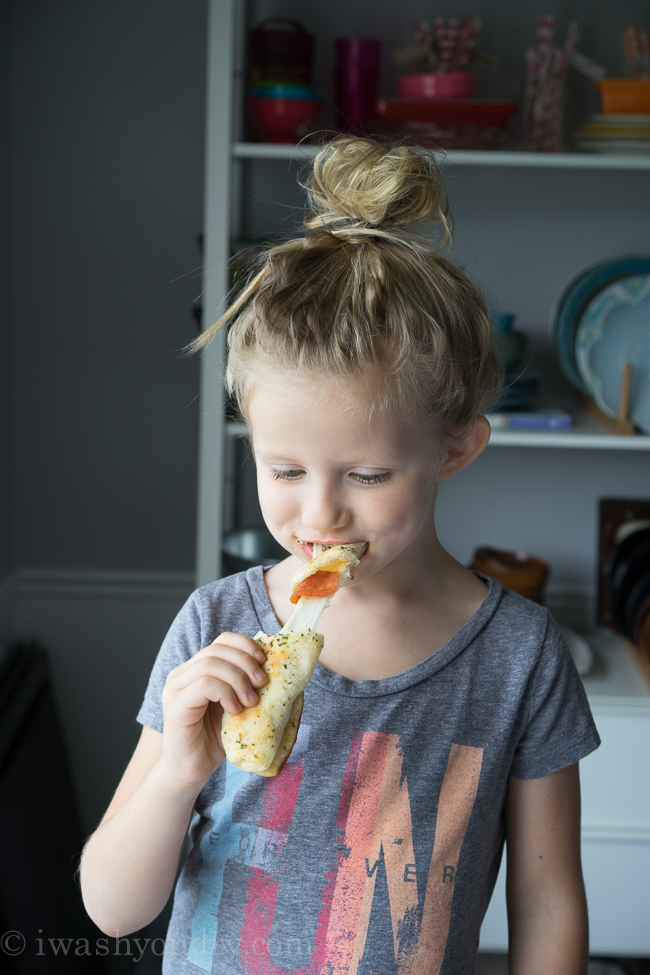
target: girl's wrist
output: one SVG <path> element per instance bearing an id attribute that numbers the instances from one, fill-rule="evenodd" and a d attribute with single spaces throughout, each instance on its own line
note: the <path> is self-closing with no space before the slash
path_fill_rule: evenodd
<path id="1" fill-rule="evenodd" d="M 150 771 L 152 778 L 152 785 L 166 793 L 161 797 L 166 801 L 183 805 L 187 803 L 193 805 L 196 799 L 209 780 L 210 775 L 197 781 L 193 782 L 179 776 L 167 767 L 164 760 L 163 754 Z"/>

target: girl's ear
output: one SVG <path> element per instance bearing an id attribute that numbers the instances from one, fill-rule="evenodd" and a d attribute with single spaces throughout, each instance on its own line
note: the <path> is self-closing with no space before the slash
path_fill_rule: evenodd
<path id="1" fill-rule="evenodd" d="M 469 430 L 462 438 L 451 442 L 448 447 L 438 476 L 439 481 L 448 479 L 474 461 L 482 452 L 488 443 L 490 435 L 490 426 L 488 420 L 483 416 L 478 416 Z"/>

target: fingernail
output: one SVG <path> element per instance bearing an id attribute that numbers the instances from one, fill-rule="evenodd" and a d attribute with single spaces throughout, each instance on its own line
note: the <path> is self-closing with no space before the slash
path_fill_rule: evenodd
<path id="1" fill-rule="evenodd" d="M 247 694 L 247 698 L 251 703 L 255 703 L 257 700 L 257 696 L 255 692 L 250 690 Z"/>
<path id="2" fill-rule="evenodd" d="M 254 675 L 256 679 L 261 680 L 264 678 L 264 674 L 260 669 L 256 669 Z"/>

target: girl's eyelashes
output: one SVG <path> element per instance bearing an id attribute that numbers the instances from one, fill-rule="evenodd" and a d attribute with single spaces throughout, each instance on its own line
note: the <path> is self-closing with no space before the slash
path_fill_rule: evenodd
<path id="1" fill-rule="evenodd" d="M 386 482 L 391 476 L 391 471 L 373 473 L 360 471 L 351 471 L 349 474 L 350 479 L 362 485 L 376 485 Z M 306 473 L 303 469 L 295 468 L 276 468 L 270 467 L 270 475 L 273 479 L 280 480 L 297 480 Z"/>
<path id="2" fill-rule="evenodd" d="M 382 483 L 386 481 L 390 478 L 391 474 L 390 472 L 385 472 L 369 474 L 360 472 L 351 472 L 349 477 L 361 484 L 374 485 Z"/>
<path id="3" fill-rule="evenodd" d="M 277 468 L 271 468 L 270 472 L 272 479 L 279 479 L 294 480 L 301 476 L 305 472 L 301 469 Z"/>

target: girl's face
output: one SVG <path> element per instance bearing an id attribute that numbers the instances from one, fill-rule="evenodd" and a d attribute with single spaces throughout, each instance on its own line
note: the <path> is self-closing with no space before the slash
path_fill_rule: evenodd
<path id="1" fill-rule="evenodd" d="M 369 416 L 367 397 L 351 382 L 317 377 L 297 381 L 294 373 L 278 371 L 252 389 L 248 411 L 257 470 L 260 505 L 268 528 L 279 543 L 303 563 L 312 557 L 314 543 L 368 542 L 368 549 L 355 573 L 355 584 L 390 566 L 413 567 L 424 554 L 434 524 L 431 516 L 436 493 L 439 466 L 436 447 L 411 421 Z"/>

